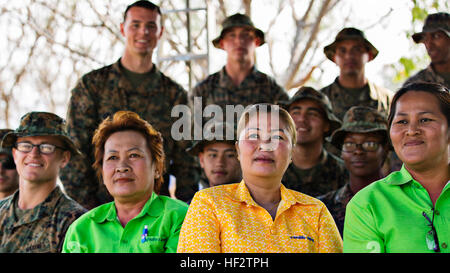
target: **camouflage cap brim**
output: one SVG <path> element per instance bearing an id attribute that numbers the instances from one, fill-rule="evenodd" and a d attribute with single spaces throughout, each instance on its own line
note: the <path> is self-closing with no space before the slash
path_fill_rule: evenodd
<path id="1" fill-rule="evenodd" d="M 78 155 L 82 155 L 81 151 L 78 149 L 71 139 L 65 136 L 60 135 L 48 134 L 42 134 L 44 133 L 36 134 L 18 133 L 14 131 L 13 132 L 7 133 L 3 138 L 0 145 L 2 149 L 10 149 L 15 146 L 14 145 L 16 142 L 17 138 L 22 137 L 46 136 L 54 136 L 59 138 L 66 144 L 68 149 L 71 153 L 73 156 Z"/>
<path id="2" fill-rule="evenodd" d="M 423 40 L 425 34 L 428 33 L 432 32 L 441 31 L 449 37 L 450 37 L 450 32 L 442 28 L 434 28 L 432 29 L 425 29 L 421 32 L 413 34 L 412 37 L 413 41 L 416 43 L 421 43 Z"/>
<path id="3" fill-rule="evenodd" d="M 365 133 L 380 132 L 384 134 L 386 138 L 387 136 L 387 129 L 385 128 L 375 128 L 372 126 L 366 126 L 361 123 L 359 123 L 359 125 L 354 126 L 350 125 L 344 128 L 339 129 L 334 132 L 331 136 L 330 139 L 330 143 L 336 147 L 336 148 L 341 149 L 342 144 L 344 140 L 345 135 L 348 133 Z"/>
<path id="4" fill-rule="evenodd" d="M 202 141 L 198 141 L 194 142 L 192 146 L 186 149 L 187 150 L 185 151 L 194 156 L 198 156 L 199 153 L 202 152 L 202 151 L 205 146 L 205 145 L 215 143 L 227 143 L 232 145 L 236 144 L 234 140 L 210 140 L 212 141 L 204 140 L 200 140 Z"/>
<path id="5" fill-rule="evenodd" d="M 429 14 L 426 18 L 421 32 L 416 33 L 412 35 L 412 39 L 413 39 L 415 43 L 421 43 L 423 40 L 425 34 L 427 33 L 441 31 L 449 37 L 450 37 L 450 14 L 446 12 L 438 12 L 433 14 Z"/>
<path id="6" fill-rule="evenodd" d="M 259 29 L 245 25 L 236 25 L 232 27 L 246 27 L 250 28 L 254 31 L 256 35 L 260 40 L 261 41 L 258 47 L 263 45 L 265 42 L 265 37 L 264 32 L 263 32 Z M 221 34 L 216 38 L 212 40 L 212 42 L 215 48 L 222 49 L 220 46 L 220 42 L 227 30 L 229 30 L 231 27 L 221 31 Z"/>
<path id="7" fill-rule="evenodd" d="M 319 104 L 322 109 L 325 116 L 330 123 L 330 130 L 323 136 L 328 137 L 337 129 L 342 125 L 341 121 L 336 117 L 332 111 L 331 107 L 332 107 L 330 102 L 328 98 L 323 94 L 310 87 L 302 86 L 296 93 L 296 94 L 287 101 L 279 101 L 277 104 L 289 112 L 289 109 L 292 104 L 300 100 L 309 99 L 313 100 Z"/>
<path id="8" fill-rule="evenodd" d="M 341 41 L 348 40 L 359 40 L 363 42 L 372 54 L 372 59 L 369 60 L 369 62 L 376 58 L 379 52 L 367 39 L 361 37 L 349 36 L 344 36 L 338 39 L 337 39 L 332 43 L 324 47 L 324 53 L 328 59 L 334 62 L 334 56 L 336 48 L 337 43 Z"/>

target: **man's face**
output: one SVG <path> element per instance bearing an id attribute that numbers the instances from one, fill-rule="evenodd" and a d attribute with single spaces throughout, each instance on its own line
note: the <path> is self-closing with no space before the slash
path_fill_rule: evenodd
<path id="1" fill-rule="evenodd" d="M 424 33 L 424 37 L 422 41 L 425 46 L 433 64 L 445 64 L 450 62 L 450 38 L 446 34 L 441 31 L 434 32 Z"/>
<path id="2" fill-rule="evenodd" d="M 228 60 L 234 61 L 239 63 L 250 60 L 252 58 L 254 58 L 254 53 L 255 49 L 259 46 L 261 42 L 259 38 L 257 38 L 253 30 L 249 28 L 243 27 L 233 27 L 225 33 L 223 37 L 220 42 L 220 47 L 227 52 Z"/>
<path id="3" fill-rule="evenodd" d="M 337 43 L 336 49 L 334 57 L 334 62 L 339 66 L 341 75 L 356 75 L 361 73 L 364 69 L 366 63 L 372 58 L 371 55 L 365 46 L 362 41 L 354 40 L 344 40 Z"/>
<path id="4" fill-rule="evenodd" d="M 330 124 L 326 118 L 322 108 L 319 103 L 311 99 L 301 99 L 291 104 L 289 108 L 289 113 L 295 122 L 297 134 L 297 145 L 305 145 L 314 142 L 323 141 L 324 135 L 330 128 Z"/>
<path id="5" fill-rule="evenodd" d="M 241 170 L 234 145 L 223 142 L 214 142 L 216 143 L 207 144 L 199 154 L 199 160 L 202 168 L 203 168 L 211 187 L 224 184 L 234 183 L 238 183 L 242 178 Z"/>
<path id="6" fill-rule="evenodd" d="M 58 148 L 51 154 L 44 154 L 40 152 L 38 147 L 33 147 L 29 153 L 19 151 L 15 148 L 12 149 L 15 165 L 21 179 L 34 183 L 39 184 L 45 183 L 51 181 L 56 181 L 59 174 L 59 170 L 65 166 L 70 159 L 70 151 L 64 151 Z M 32 137 L 22 137 L 17 139 L 16 143 L 24 142 L 36 145 L 43 144 L 51 144 L 60 147 L 64 146 L 63 142 L 58 137 L 52 136 L 34 136 Z"/>
<path id="7" fill-rule="evenodd" d="M 126 40 L 125 50 L 133 54 L 144 56 L 152 53 L 163 33 L 163 28 L 161 24 L 160 16 L 156 10 L 152 10 L 140 7 L 133 7 L 128 10 L 125 22 L 120 24 L 120 29 L 122 34 Z"/>
<path id="8" fill-rule="evenodd" d="M 9 155 L 5 154 L 0 154 L 0 196 L 3 194 L 8 195 L 13 193 L 18 187 L 18 174 L 15 168 L 14 164 L 7 163 L 12 161 L 12 160 Z"/>

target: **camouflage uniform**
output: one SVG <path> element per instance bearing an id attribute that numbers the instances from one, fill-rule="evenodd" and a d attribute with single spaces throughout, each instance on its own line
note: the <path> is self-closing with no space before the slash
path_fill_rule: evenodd
<path id="1" fill-rule="evenodd" d="M 171 126 L 177 119 L 171 117 L 172 106 L 182 104 L 187 105 L 187 94 L 179 85 L 159 71 L 154 64 L 149 77 L 138 88 L 134 89 L 131 83 L 125 76 L 120 67 L 120 59 L 116 63 L 93 71 L 83 76 L 72 92 L 67 114 L 68 130 L 70 136 L 78 142 L 85 156 L 84 158 L 78 157 L 66 166 L 61 173 L 61 179 L 67 194 L 89 209 L 112 200 L 103 183 L 98 181 L 95 172 L 91 166 L 94 161 L 94 153 L 91 141 L 94 131 L 104 118 L 120 110 L 126 110 L 135 112 L 142 118 L 152 124 L 162 135 L 164 139 L 164 150 L 166 154 L 166 169 L 168 174 L 173 174 L 177 178 L 176 197 L 184 201 L 189 200 L 194 195 L 196 188 L 196 178 L 198 174 L 198 167 L 195 163 L 194 158 L 184 151 L 189 143 L 185 141 L 174 141 L 171 136 Z M 168 180 L 166 174 L 161 193 L 168 195 Z"/>
<path id="2" fill-rule="evenodd" d="M 301 192 L 308 195 L 315 197 L 337 189 L 345 184 L 348 175 L 342 160 L 339 158 L 329 153 L 325 150 L 323 150 L 320 163 L 309 169 L 304 170 L 296 167 L 292 162 L 288 167 L 282 179 L 282 183 L 286 188 Z"/>
<path id="3" fill-rule="evenodd" d="M 329 97 L 333 107 L 333 111 L 338 118 L 342 119 L 346 111 L 353 106 L 365 106 L 373 108 L 383 113 L 387 116 L 392 98 L 392 92 L 382 87 L 376 85 L 370 82 L 365 86 L 360 89 L 347 89 L 341 86 L 338 81 L 338 76 L 333 83 L 321 89 L 320 91 Z M 372 94 L 380 94 L 381 100 L 375 99 L 378 96 Z"/>
<path id="4" fill-rule="evenodd" d="M 87 210 L 68 197 L 57 186 L 49 194 L 43 202 L 31 209 L 21 210 L 18 206 L 19 197 L 21 193 L 20 189 L 10 196 L 0 201 L 0 252 L 60 252 L 63 244 L 65 233 L 70 224 Z M 1 144 L 1 148 L 10 148 L 15 144 L 18 137 L 49 136 L 55 136 L 62 140 L 65 144 L 64 146 L 71 152 L 72 156 L 80 153 L 76 146 L 71 140 L 65 130 L 65 122 L 62 118 L 52 113 L 40 112 L 30 112 L 23 116 L 17 129 L 4 135 Z"/>
<path id="5" fill-rule="evenodd" d="M 322 148 L 322 153 L 320 156 L 320 162 L 315 166 L 309 169 L 301 169 L 297 167 L 292 162 L 288 167 L 282 179 L 282 183 L 288 188 L 313 196 L 317 196 L 338 188 L 345 183 L 346 171 L 342 160 Z M 323 111 L 323 118 L 329 122 L 330 126 L 330 130 L 323 134 L 324 139 L 328 136 L 335 130 L 340 127 L 341 123 L 339 119 L 333 114 L 333 110 L 330 101 L 325 95 L 310 87 L 304 86 L 298 90 L 290 100 L 286 101 L 280 101 L 279 104 L 288 111 L 291 105 L 297 101 L 307 99 L 314 100 L 319 104 Z"/>
<path id="6" fill-rule="evenodd" d="M 64 237 L 69 225 L 86 211 L 86 210 L 73 200 L 67 197 L 57 186 L 42 203 L 32 209 L 20 211 L 18 204 L 19 191 L 5 199 L 0 201 L 0 252 L 41 252 L 60 252 L 64 241 Z M 17 215 L 17 212 L 22 215 Z"/>
<path id="7" fill-rule="evenodd" d="M 449 37 L 450 37 L 450 13 L 440 12 L 439 13 L 431 14 L 426 17 L 425 23 L 421 32 L 413 34 L 412 37 L 415 43 L 419 43 L 423 42 L 424 33 L 431 32 L 441 31 Z M 437 83 L 445 86 L 450 89 L 450 79 L 446 78 L 439 74 L 433 69 L 433 65 L 431 63 L 428 67 L 420 71 L 406 80 L 403 86 L 416 81 L 421 81 Z"/>
<path id="8" fill-rule="evenodd" d="M 333 83 L 321 89 L 320 91 L 327 95 L 332 103 L 333 110 L 337 117 L 342 120 L 345 113 L 350 107 L 360 105 L 374 108 L 381 112 L 383 112 L 387 115 L 391 101 L 393 96 L 393 92 L 385 88 L 376 85 L 369 81 L 368 84 L 363 87 L 356 89 L 351 89 L 345 88 L 340 85 L 337 77 Z M 345 40 L 358 40 L 363 42 L 368 50 L 373 56 L 372 60 L 378 55 L 378 51 L 366 38 L 364 34 L 361 30 L 354 28 L 343 28 L 337 35 L 334 42 L 324 47 L 324 53 L 328 59 L 334 62 L 334 55 L 338 42 Z"/>
<path id="9" fill-rule="evenodd" d="M 327 208 L 330 212 L 333 217 L 337 227 L 342 237 L 343 237 L 343 231 L 345 216 L 346 206 L 350 200 L 354 195 L 350 188 L 349 183 L 344 185 L 344 186 L 337 190 L 332 191 L 324 195 L 316 197 L 320 200 L 325 204 Z"/>
<path id="10" fill-rule="evenodd" d="M 349 109 L 345 114 L 342 127 L 334 132 L 331 137 L 331 143 L 340 149 L 343 143 L 346 134 L 350 132 L 358 133 L 382 132 L 385 136 L 386 145 L 388 143 L 387 126 L 387 122 L 384 116 L 380 114 L 377 110 L 367 107 L 356 106 Z M 325 204 L 333 217 L 342 237 L 343 235 L 343 231 L 346 207 L 351 198 L 356 194 L 352 192 L 350 185 L 351 183 L 350 179 L 347 179 L 345 185 L 339 189 L 330 192 L 321 196 L 317 197 L 320 200 Z"/>
<path id="11" fill-rule="evenodd" d="M 431 63 L 428 67 L 420 71 L 406 80 L 403 86 L 405 86 L 410 83 L 420 81 L 431 82 L 440 84 L 448 88 L 450 88 L 450 81 L 445 79 L 445 78 L 440 75 L 433 70 L 432 64 Z"/>
<path id="12" fill-rule="evenodd" d="M 289 98 L 287 94 L 282 87 L 278 85 L 274 79 L 259 71 L 254 67 L 250 73 L 239 86 L 235 86 L 223 66 L 222 70 L 210 75 L 193 89 L 191 94 L 190 103 L 194 103 L 194 97 L 202 97 L 202 111 L 208 105 L 215 104 L 220 106 L 225 114 L 226 105 L 242 105 L 245 107 L 252 104 L 261 103 L 271 103 L 275 104 L 282 100 L 288 100 Z"/>
<path id="13" fill-rule="evenodd" d="M 242 105 L 245 107 L 252 104 L 261 103 L 269 103 L 276 104 L 281 100 L 288 100 L 289 97 L 282 87 L 278 85 L 274 79 L 253 67 L 251 71 L 240 84 L 236 87 L 227 73 L 224 66 L 221 70 L 208 76 L 205 80 L 201 81 L 192 91 L 190 98 L 191 107 L 193 105 L 194 97 L 202 97 L 202 113 L 206 105 L 215 104 L 221 107 L 225 115 L 225 105 Z M 245 27 L 253 30 L 255 34 L 261 41 L 260 46 L 265 43 L 264 33 L 254 26 L 252 22 L 248 16 L 239 13 L 228 17 L 222 22 L 222 30 L 219 36 L 212 41 L 215 47 L 220 49 L 220 42 L 226 32 L 234 27 Z"/>

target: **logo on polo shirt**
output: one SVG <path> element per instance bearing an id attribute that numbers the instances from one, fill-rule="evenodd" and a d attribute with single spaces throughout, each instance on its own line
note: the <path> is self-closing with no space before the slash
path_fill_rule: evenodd
<path id="1" fill-rule="evenodd" d="M 314 242 L 314 239 L 308 236 L 305 236 L 299 235 L 297 236 L 291 236 L 288 238 L 293 239 L 302 239 L 306 240 L 305 239 L 310 241 L 313 242 Z"/>

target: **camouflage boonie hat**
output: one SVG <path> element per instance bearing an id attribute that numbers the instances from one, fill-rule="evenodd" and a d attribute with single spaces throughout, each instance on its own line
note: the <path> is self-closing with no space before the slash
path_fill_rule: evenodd
<path id="1" fill-rule="evenodd" d="M 334 114 L 332 110 L 332 105 L 327 96 L 311 87 L 304 86 L 299 89 L 289 101 L 280 101 L 278 104 L 288 111 L 290 106 L 295 102 L 302 99 L 311 99 L 319 103 L 323 110 L 326 116 L 330 123 L 330 129 L 325 135 L 326 137 L 332 134 L 332 132 L 339 128 L 341 126 L 341 122 Z"/>
<path id="2" fill-rule="evenodd" d="M 450 14 L 445 12 L 438 12 L 440 13 L 431 14 L 426 17 L 422 32 L 416 33 L 412 35 L 412 38 L 416 44 L 422 42 L 423 37 L 425 33 L 430 32 L 441 31 L 445 33 L 449 38 L 450 36 Z"/>
<path id="3" fill-rule="evenodd" d="M 217 142 L 223 142 L 231 144 L 234 146 L 236 139 L 236 128 L 229 123 L 220 121 L 221 122 L 208 122 L 205 126 L 203 132 L 203 140 L 197 140 L 193 141 L 193 145 L 185 150 L 190 154 L 196 156 L 201 152 L 206 144 Z M 233 132 L 233 139 L 227 139 L 227 132 Z M 216 132 L 222 137 L 216 138 Z"/>
<path id="4" fill-rule="evenodd" d="M 81 155 L 81 153 L 78 149 L 74 143 L 70 138 L 66 131 L 66 124 L 65 120 L 58 116 L 52 113 L 44 112 L 29 112 L 22 117 L 20 123 L 19 127 L 15 130 L 6 134 L 3 138 L 3 140 L 0 147 L 4 148 L 13 147 L 18 137 L 45 136 L 56 136 L 63 140 L 67 147 L 73 155 Z"/>
<path id="5" fill-rule="evenodd" d="M 5 148 L 1 147 L 1 144 L 0 147 L 0 154 L 3 154 L 12 155 L 12 153 L 11 148 Z M 11 129 L 0 129 L 0 144 L 2 139 L 7 133 L 14 131 Z"/>
<path id="6" fill-rule="evenodd" d="M 373 57 L 372 60 L 378 55 L 378 51 L 366 38 L 364 32 L 358 29 L 354 28 L 343 28 L 337 35 L 334 42 L 324 47 L 324 52 L 328 59 L 334 62 L 333 58 L 335 53 L 337 43 L 341 41 L 348 40 L 359 40 L 363 42 L 366 46 L 369 52 L 371 52 Z"/>
<path id="7" fill-rule="evenodd" d="M 360 133 L 381 132 L 385 134 L 387 143 L 388 143 L 387 136 L 387 121 L 385 117 L 375 109 L 370 107 L 360 106 L 353 106 L 345 113 L 342 127 L 337 130 L 332 134 L 330 142 L 337 148 L 341 149 L 342 144 L 346 133 Z"/>
<path id="8" fill-rule="evenodd" d="M 223 21 L 222 26 L 222 30 L 219 37 L 215 38 L 212 42 L 214 46 L 215 47 L 220 49 L 220 41 L 223 37 L 227 30 L 228 30 L 233 27 L 245 27 L 250 28 L 255 32 L 256 36 L 260 38 L 261 41 L 260 46 L 264 44 L 265 42 L 265 37 L 264 32 L 254 26 L 253 22 L 251 20 L 248 16 L 243 14 L 238 13 L 228 17 Z"/>

